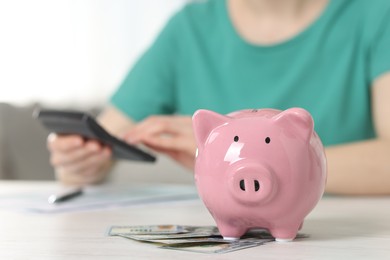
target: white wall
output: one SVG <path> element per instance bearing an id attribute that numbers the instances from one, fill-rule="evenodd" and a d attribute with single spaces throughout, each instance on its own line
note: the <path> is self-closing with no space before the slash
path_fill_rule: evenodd
<path id="1" fill-rule="evenodd" d="M 110 95 L 120 83 L 128 70 L 137 58 L 151 42 L 169 17 L 184 4 L 187 0 L 0 0 L 0 102 L 8 102 L 21 104 L 32 102 L 41 102 L 53 106 L 74 103 L 88 105 L 104 104 Z"/>

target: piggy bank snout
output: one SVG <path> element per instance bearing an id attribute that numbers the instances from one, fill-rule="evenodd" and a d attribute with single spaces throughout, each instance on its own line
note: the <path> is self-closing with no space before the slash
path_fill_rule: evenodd
<path id="1" fill-rule="evenodd" d="M 276 184 L 272 174 L 270 170 L 260 164 L 246 163 L 242 163 L 230 169 L 228 173 L 230 177 L 229 182 L 229 187 L 230 193 L 234 199 L 236 199 L 239 203 L 248 204 L 254 203 L 265 202 L 269 200 L 273 195 L 276 191 Z"/>

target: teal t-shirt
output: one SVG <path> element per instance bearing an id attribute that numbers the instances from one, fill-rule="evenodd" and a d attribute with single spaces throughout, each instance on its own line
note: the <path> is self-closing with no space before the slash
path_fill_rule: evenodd
<path id="1" fill-rule="evenodd" d="M 375 137 L 370 106 L 370 87 L 377 77 L 390 70 L 390 2 L 386 0 L 330 0 L 325 10 L 308 28 L 289 40 L 273 45 L 261 46 L 248 43 L 239 36 L 230 20 L 225 0 L 211 0 L 188 5 L 172 17 L 153 44 L 136 63 L 111 99 L 112 104 L 137 122 L 152 114 L 178 114 L 191 115 L 198 109 L 208 109 L 223 113 L 250 108 L 267 108 L 286 109 L 292 107 L 301 107 L 306 109 L 313 115 L 316 130 L 326 146 Z"/>

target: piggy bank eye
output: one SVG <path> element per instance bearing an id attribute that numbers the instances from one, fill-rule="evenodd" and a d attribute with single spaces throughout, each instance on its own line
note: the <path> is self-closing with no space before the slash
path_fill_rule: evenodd
<path id="1" fill-rule="evenodd" d="M 271 140 L 270 137 L 266 137 L 265 139 L 265 143 L 269 144 Z"/>
<path id="2" fill-rule="evenodd" d="M 234 142 L 238 142 L 239 138 L 240 137 L 236 136 L 234 138 Z"/>

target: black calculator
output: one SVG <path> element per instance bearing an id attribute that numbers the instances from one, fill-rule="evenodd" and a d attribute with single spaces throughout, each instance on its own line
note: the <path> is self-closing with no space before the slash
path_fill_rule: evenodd
<path id="1" fill-rule="evenodd" d="M 118 139 L 110 134 L 101 126 L 98 123 L 92 116 L 86 113 L 78 111 L 50 110 L 45 110 L 39 109 L 34 112 L 33 117 L 37 119 L 50 131 L 59 134 L 76 134 L 88 139 L 94 139 L 112 148 L 113 158 L 137 161 L 154 162 L 156 161 L 156 157 L 149 153 L 135 146 L 129 144 Z"/>

